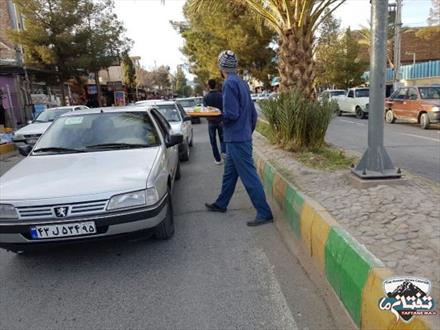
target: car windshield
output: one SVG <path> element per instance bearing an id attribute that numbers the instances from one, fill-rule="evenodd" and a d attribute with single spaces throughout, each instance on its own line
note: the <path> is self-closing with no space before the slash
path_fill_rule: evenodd
<path id="1" fill-rule="evenodd" d="M 176 108 L 174 104 L 164 105 L 159 105 L 161 104 L 157 105 L 156 106 L 160 113 L 164 116 L 167 121 L 172 122 L 180 122 L 181 120 L 181 118 L 179 112 Z"/>
<path id="2" fill-rule="evenodd" d="M 41 112 L 38 116 L 35 121 L 38 122 L 49 122 L 53 121 L 59 117 L 63 114 L 64 114 L 71 111 L 70 107 L 69 109 L 51 109 Z"/>
<path id="3" fill-rule="evenodd" d="M 194 99 L 187 99 L 183 100 L 178 100 L 179 103 L 184 107 L 192 107 L 196 106 L 196 103 Z"/>
<path id="4" fill-rule="evenodd" d="M 344 95 L 347 93 L 344 91 L 331 91 L 330 94 L 332 96 L 339 96 Z"/>
<path id="5" fill-rule="evenodd" d="M 40 139 L 33 150 L 33 154 L 48 152 L 52 153 L 81 152 L 97 151 L 102 150 L 132 148 L 152 147 L 160 144 L 160 140 L 156 129 L 149 116 L 146 112 L 117 112 L 115 113 L 104 113 L 88 114 L 62 117 L 55 121 L 47 131 Z"/>
<path id="6" fill-rule="evenodd" d="M 419 89 L 420 95 L 422 99 L 435 99 L 439 100 L 440 98 L 440 87 L 420 87 Z"/>
<path id="7" fill-rule="evenodd" d="M 369 97 L 369 89 L 357 89 L 355 93 L 357 98 L 362 97 Z"/>

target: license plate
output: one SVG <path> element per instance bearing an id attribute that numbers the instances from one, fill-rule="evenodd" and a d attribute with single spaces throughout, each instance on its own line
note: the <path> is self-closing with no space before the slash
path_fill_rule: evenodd
<path id="1" fill-rule="evenodd" d="M 90 222 L 85 222 L 64 224 L 50 225 L 36 226 L 31 228 L 31 237 L 34 239 L 42 239 L 51 238 L 68 237 L 75 236 L 96 234 L 96 224 L 92 221 L 88 221 Z"/>

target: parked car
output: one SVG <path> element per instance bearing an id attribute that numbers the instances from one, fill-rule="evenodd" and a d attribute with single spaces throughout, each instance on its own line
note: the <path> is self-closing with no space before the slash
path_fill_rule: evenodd
<path id="1" fill-rule="evenodd" d="M 342 115 L 342 113 L 348 113 L 355 114 L 357 118 L 362 119 L 366 118 L 368 116 L 369 108 L 369 88 L 349 88 L 345 95 L 339 95 L 333 96 L 333 100 L 337 101 L 338 107 L 338 115 Z"/>
<path id="2" fill-rule="evenodd" d="M 55 121 L 34 146 L 22 146 L 19 150 L 26 158 L 0 177 L 0 247 L 17 252 L 43 245 L 51 245 L 99 239 L 151 229 L 157 239 L 167 239 L 173 237 L 174 229 L 171 197 L 175 180 L 180 179 L 180 171 L 177 146 L 183 139 L 182 134 L 174 134 L 169 124 L 156 109 L 132 107 L 92 109 L 66 114 Z"/>
<path id="3" fill-rule="evenodd" d="M 89 109 L 87 106 L 79 105 L 77 106 L 70 106 L 51 108 L 44 111 L 39 114 L 36 119 L 31 122 L 26 126 L 18 130 L 14 134 L 13 141 L 17 147 L 25 145 L 34 145 L 41 135 L 46 131 L 53 121 L 62 115 L 68 112 Z"/>
<path id="4" fill-rule="evenodd" d="M 192 112 L 193 112 L 196 107 L 198 106 L 195 98 L 191 97 L 193 98 L 180 98 L 176 99 L 176 102 L 182 106 L 187 113 Z M 191 123 L 194 124 L 199 124 L 201 123 L 201 119 L 199 118 L 191 118 Z"/>
<path id="5" fill-rule="evenodd" d="M 168 121 L 171 126 L 174 133 L 178 133 L 183 135 L 183 142 L 179 146 L 179 157 L 181 161 L 188 161 L 190 156 L 190 148 L 193 144 L 193 130 L 192 126 L 191 119 L 186 113 L 183 107 L 179 104 L 173 101 L 161 101 L 163 102 L 158 102 L 153 105 L 164 117 Z"/>
<path id="6" fill-rule="evenodd" d="M 432 123 L 440 123 L 440 86 L 416 86 L 414 87 L 402 87 L 397 89 L 385 102 L 385 120 L 389 123 L 394 123 L 397 119 L 420 124 L 421 128 L 428 129 Z"/>
<path id="7" fill-rule="evenodd" d="M 348 93 L 347 92 L 346 90 L 338 89 L 330 89 L 322 92 L 321 93 L 318 97 L 318 100 L 322 101 L 323 100 L 332 100 L 336 98 L 334 97 L 340 96 L 344 96 Z"/>

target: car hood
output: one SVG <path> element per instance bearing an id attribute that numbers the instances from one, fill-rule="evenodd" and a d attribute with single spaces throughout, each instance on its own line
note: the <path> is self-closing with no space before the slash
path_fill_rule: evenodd
<path id="1" fill-rule="evenodd" d="M 31 124 L 30 124 L 20 129 L 15 132 L 15 135 L 33 135 L 40 134 L 40 135 L 44 133 L 52 123 L 53 122 L 44 122 L 40 123 L 36 122 Z"/>
<path id="2" fill-rule="evenodd" d="M 145 189 L 148 176 L 159 151 L 159 147 L 140 149 L 105 151 L 76 154 L 65 154 L 30 156 L 24 159 L 0 178 L 0 184 L 2 188 L 0 192 L 0 201 L 53 199 L 63 197 L 72 197 L 98 195 L 105 195 L 109 197 L 115 193 Z"/>

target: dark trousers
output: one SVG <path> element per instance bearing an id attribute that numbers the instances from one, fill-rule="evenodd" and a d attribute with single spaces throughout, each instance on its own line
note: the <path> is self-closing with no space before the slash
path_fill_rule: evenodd
<path id="1" fill-rule="evenodd" d="M 269 205 L 268 205 L 262 184 L 257 174 L 252 157 L 252 141 L 246 142 L 226 143 L 227 156 L 225 165 L 221 193 L 214 204 L 221 208 L 226 209 L 230 201 L 235 190 L 236 184 L 239 176 L 244 186 L 254 207 L 257 211 L 257 218 L 262 219 L 268 219 L 272 218 L 272 213 Z"/>
<path id="2" fill-rule="evenodd" d="M 218 148 L 217 139 L 217 133 L 218 133 L 221 150 L 222 153 L 226 153 L 225 145 L 223 141 L 223 128 L 221 123 L 211 123 L 211 121 L 208 125 L 210 142 L 212 147 L 213 154 L 216 161 L 221 161 L 221 156 Z"/>

